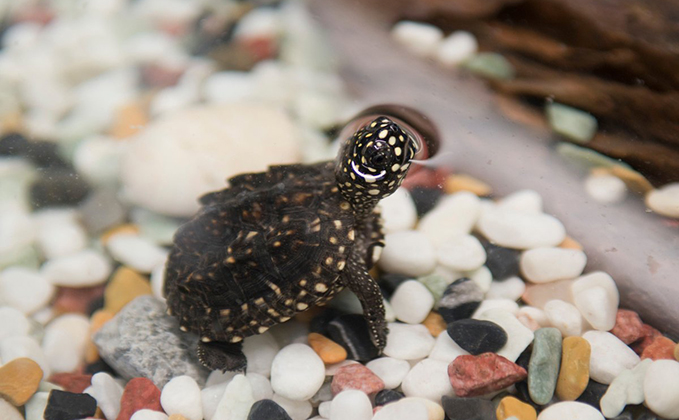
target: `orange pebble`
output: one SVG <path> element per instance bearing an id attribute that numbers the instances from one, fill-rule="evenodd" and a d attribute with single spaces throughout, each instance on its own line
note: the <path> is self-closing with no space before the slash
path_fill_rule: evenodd
<path id="1" fill-rule="evenodd" d="M 313 350 L 318 354 L 325 364 L 331 364 L 338 363 L 345 360 L 347 356 L 346 350 L 341 346 L 327 337 L 317 333 L 310 333 L 308 336 L 308 341 Z"/>
<path id="2" fill-rule="evenodd" d="M 40 382 L 43 376 L 43 372 L 39 365 L 31 359 L 27 358 L 18 358 L 9 362 L 0 368 L 0 397 L 4 399 L 15 406 L 22 406 L 30 399 L 37 390 Z"/>
<path id="3" fill-rule="evenodd" d="M 148 122 L 148 115 L 142 106 L 138 103 L 130 103 L 119 108 L 116 113 L 116 116 L 111 133 L 113 137 L 120 139 L 128 138 L 138 133 Z"/>
<path id="4" fill-rule="evenodd" d="M 674 350 L 676 345 L 673 341 L 666 337 L 662 336 L 658 336 L 645 348 L 640 356 L 642 360 L 645 359 L 659 360 L 663 359 L 674 360 Z"/>
<path id="5" fill-rule="evenodd" d="M 581 244 L 572 238 L 568 236 L 566 236 L 566 237 L 559 246 L 561 248 L 571 249 L 582 250 L 583 248 Z"/>
<path id="6" fill-rule="evenodd" d="M 115 227 L 105 232 L 101 235 L 100 239 L 103 244 L 106 244 L 111 237 L 117 234 L 139 234 L 139 226 L 132 224 L 124 224 Z"/>
<path id="7" fill-rule="evenodd" d="M 169 416 L 168 420 L 186 420 L 186 418 L 180 414 L 174 414 Z"/>
<path id="8" fill-rule="evenodd" d="M 113 318 L 114 314 L 111 312 L 104 309 L 100 309 L 93 314 L 90 320 L 90 340 L 88 341 L 86 350 L 85 357 L 87 363 L 92 363 L 96 362 L 99 358 L 98 350 L 94 344 L 91 340 L 91 337 L 107 322 Z"/>
<path id="9" fill-rule="evenodd" d="M 441 332 L 445 331 L 447 327 L 445 322 L 441 315 L 436 312 L 430 312 L 427 316 L 422 323 L 429 331 L 432 336 L 437 337 Z"/>

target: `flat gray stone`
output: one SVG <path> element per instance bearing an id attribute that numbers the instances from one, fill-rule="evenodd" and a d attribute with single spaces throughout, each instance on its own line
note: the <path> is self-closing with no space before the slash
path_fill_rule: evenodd
<path id="1" fill-rule="evenodd" d="M 124 378 L 129 380 L 135 377 L 145 377 L 151 380 L 161 389 L 174 376 L 187 375 L 195 379 L 202 386 L 210 372 L 201 365 L 196 356 L 198 338 L 195 334 L 181 332 L 175 318 L 166 314 L 166 305 L 155 297 L 147 295 L 137 298 L 123 308 L 112 320 L 108 322 L 94 335 L 93 340 L 102 358 Z"/>

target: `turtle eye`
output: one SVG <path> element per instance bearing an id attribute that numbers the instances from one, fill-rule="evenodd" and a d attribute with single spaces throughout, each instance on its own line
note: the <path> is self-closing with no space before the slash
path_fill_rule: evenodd
<path id="1" fill-rule="evenodd" d="M 363 153 L 367 166 L 371 167 L 375 169 L 382 170 L 392 165 L 394 158 L 394 153 L 391 147 L 384 141 L 375 141 L 365 146 Z"/>

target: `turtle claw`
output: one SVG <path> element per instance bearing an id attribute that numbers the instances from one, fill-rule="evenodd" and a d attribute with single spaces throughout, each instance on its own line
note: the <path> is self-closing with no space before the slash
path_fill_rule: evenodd
<path id="1" fill-rule="evenodd" d="M 202 365 L 211 370 L 221 370 L 222 372 L 231 371 L 245 371 L 247 366 L 247 360 L 242 350 L 242 343 L 238 343 L 210 342 L 208 343 L 200 341 L 198 347 L 198 357 Z"/>

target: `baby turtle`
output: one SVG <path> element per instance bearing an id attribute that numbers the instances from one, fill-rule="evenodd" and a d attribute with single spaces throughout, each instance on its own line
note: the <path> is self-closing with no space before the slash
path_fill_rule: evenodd
<path id="1" fill-rule="evenodd" d="M 242 352 L 242 340 L 248 336 L 265 332 L 269 328 L 330 299 L 346 286 L 357 295 L 362 305 L 373 343 L 381 350 L 386 344 L 387 329 L 382 295 L 376 282 L 368 273 L 374 262 L 374 252 L 384 245 L 377 203 L 394 192 L 401 184 L 420 145 L 414 135 L 400 124 L 385 116 L 380 116 L 364 125 L 342 144 L 336 160 L 308 165 L 300 164 L 273 166 L 266 172 L 237 175 L 229 180 L 230 187 L 201 197 L 202 208 L 194 218 L 179 229 L 167 264 L 165 290 L 169 313 L 178 318 L 181 330 L 199 334 L 198 356 L 202 364 L 213 370 L 244 370 L 247 360 Z"/>

